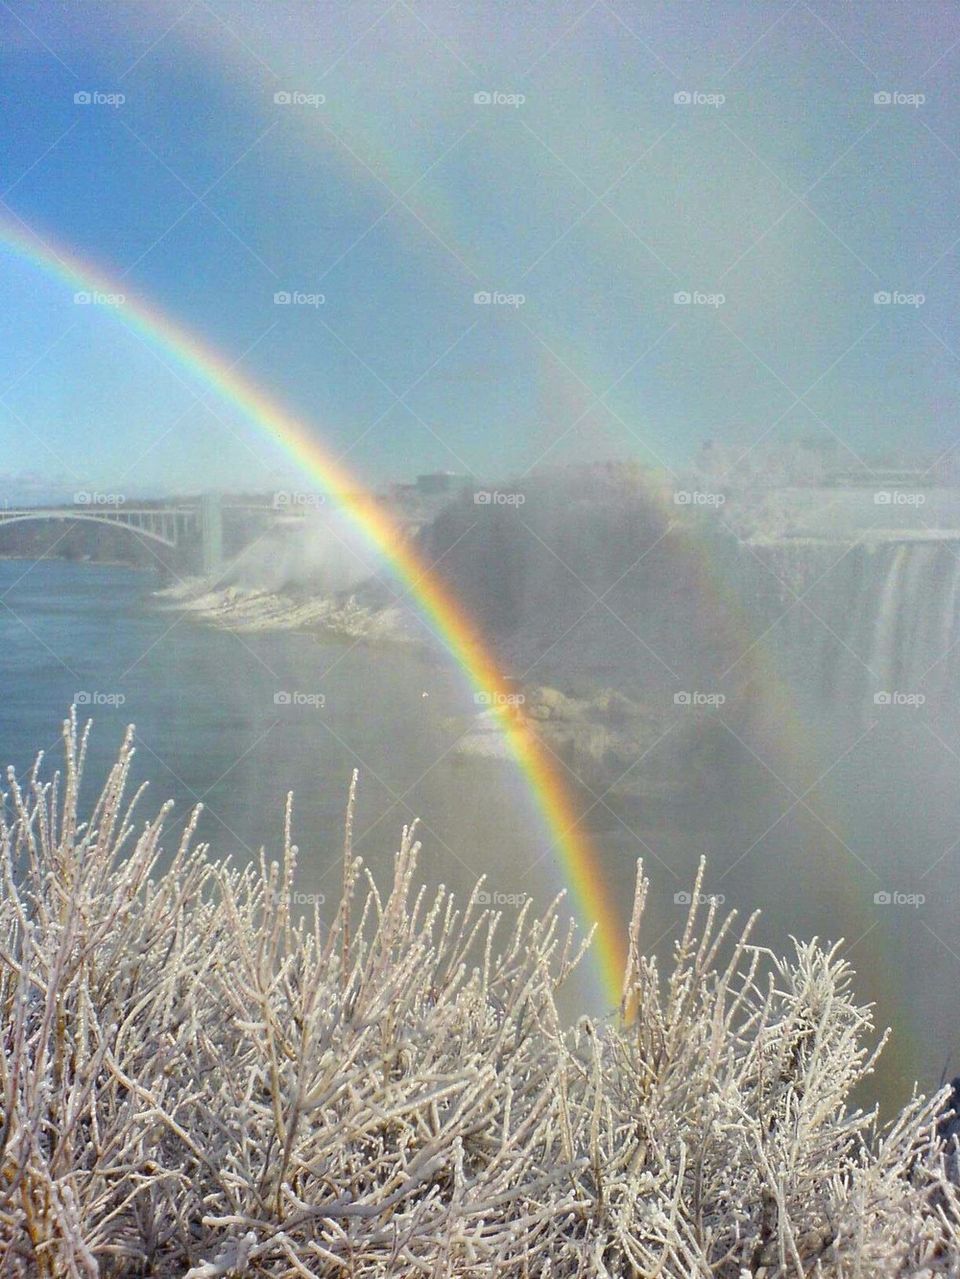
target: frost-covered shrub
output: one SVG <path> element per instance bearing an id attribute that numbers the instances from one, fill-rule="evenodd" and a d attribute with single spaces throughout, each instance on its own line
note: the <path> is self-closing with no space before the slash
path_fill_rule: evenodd
<path id="1" fill-rule="evenodd" d="M 348 816 L 342 903 L 327 924 L 291 916 L 297 854 L 288 832 L 282 863 L 237 869 L 211 859 L 188 827 L 167 870 L 158 866 L 165 813 L 137 827 L 124 797 L 132 756 L 129 736 L 88 822 L 76 810 L 86 741 L 69 722 L 64 773 L 44 784 L 37 769 L 22 786 L 11 775 L 4 808 L 0 956 L 3 1115 L 0 1136 L 0 1273 L 15 1276 L 582 1276 L 957 1275 L 959 1197 L 947 1174 L 941 1098 L 912 1104 L 887 1131 L 849 1105 L 851 1089 L 871 1069 L 871 1021 L 851 995 L 849 971 L 836 951 L 802 944 L 790 959 L 777 959 L 694 907 L 667 977 L 642 952 L 643 878 L 639 878 L 621 1018 L 564 1026 L 554 996 L 584 952 L 554 903 L 539 919 L 526 909 L 511 931 L 490 911 L 415 887 L 417 845 L 405 831 L 386 896 L 352 856 Z"/>

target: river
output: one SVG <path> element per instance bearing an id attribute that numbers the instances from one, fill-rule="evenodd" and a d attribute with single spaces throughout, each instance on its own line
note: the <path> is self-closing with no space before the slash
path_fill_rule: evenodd
<path id="1" fill-rule="evenodd" d="M 23 774 L 39 750 L 47 751 L 47 775 L 59 756 L 60 723 L 72 703 L 95 721 L 86 775 L 86 800 L 96 794 L 128 722 L 136 725 L 135 780 L 151 782 L 140 812 L 146 818 L 168 797 L 176 802 L 166 841 L 168 851 L 196 802 L 205 805 L 199 833 L 217 855 L 252 860 L 261 846 L 279 855 L 285 794 L 293 790 L 299 892 L 335 902 L 340 869 L 344 810 L 351 771 L 360 770 L 355 846 L 382 883 L 404 823 L 420 817 L 423 875 L 463 895 L 483 873 L 509 916 L 527 893 L 544 903 L 563 885 L 541 822 L 514 767 L 456 756 L 457 721 L 476 712 L 471 693 L 450 661 L 410 646 L 355 643 L 309 632 L 239 633 L 210 627 L 156 598 L 153 577 L 124 567 L 59 561 L 0 561 L 0 760 Z M 886 1100 L 901 1100 L 914 1078 L 934 1087 L 955 1043 L 958 954 L 956 853 L 952 851 L 925 879 L 921 874 L 941 853 L 957 811 L 950 777 L 939 778 L 935 794 L 954 797 L 933 812 L 917 774 L 930 764 L 901 756 L 896 740 L 880 735 L 873 753 L 836 769 L 800 802 L 792 802 L 788 784 L 745 759 L 731 764 L 724 791 L 617 815 L 598 804 L 589 819 L 600 853 L 598 873 L 607 877 L 626 920 L 637 856 L 643 857 L 653 884 L 645 944 L 666 959 L 685 910 L 674 894 L 688 886 L 698 857 L 706 853 L 726 906 L 765 911 L 757 938 L 783 952 L 791 936 L 846 937 L 861 994 L 877 1002 L 877 1021 L 896 1029 L 877 1087 Z M 924 888 L 924 908 L 874 908 L 875 877 L 857 864 L 862 856 L 885 875 L 880 888 Z M 594 985 L 584 978 L 567 1004 L 599 1011 Z"/>
<path id="2" fill-rule="evenodd" d="M 379 647 L 295 631 L 242 634 L 210 627 L 154 598 L 154 577 L 122 567 L 87 563 L 2 561 L 0 565 L 0 666 L 3 694 L 0 710 L 0 757 L 22 774 L 40 749 L 48 752 L 48 771 L 58 758 L 61 723 L 71 704 L 95 722 L 86 772 L 86 799 L 97 791 L 128 723 L 136 728 L 135 781 L 150 780 L 144 816 L 169 797 L 176 802 L 170 829 L 177 830 L 197 802 L 205 806 L 198 833 L 219 857 L 254 858 L 263 844 L 273 856 L 280 851 L 285 795 L 294 792 L 294 831 L 300 850 L 299 888 L 305 893 L 335 895 L 341 862 L 345 804 L 352 770 L 360 770 L 354 847 L 379 875 L 389 868 L 404 824 L 420 819 L 423 874 L 462 893 L 486 872 L 492 893 L 555 892 L 547 839 L 515 771 L 496 763 L 460 761 L 453 751 L 459 729 L 447 721 L 475 713 L 472 695 L 453 665 L 411 646 Z"/>

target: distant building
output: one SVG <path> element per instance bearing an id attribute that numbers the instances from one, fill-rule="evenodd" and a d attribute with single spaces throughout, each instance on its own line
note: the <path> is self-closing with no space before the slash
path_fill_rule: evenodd
<path id="1" fill-rule="evenodd" d="M 417 475 L 416 488 L 419 494 L 423 496 L 432 496 L 453 493 L 469 484 L 469 477 L 464 475 L 446 471 Z"/>
<path id="2" fill-rule="evenodd" d="M 824 478 L 824 485 L 836 487 L 857 487 L 875 489 L 879 486 L 901 486 L 913 489 L 934 486 L 938 481 L 938 477 L 933 473 L 931 468 L 923 469 L 906 467 L 874 466 L 864 467 L 858 469 L 840 470 L 827 473 Z"/>

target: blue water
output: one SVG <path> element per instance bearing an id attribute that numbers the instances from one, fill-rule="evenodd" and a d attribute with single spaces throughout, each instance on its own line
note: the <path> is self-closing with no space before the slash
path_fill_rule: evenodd
<path id="1" fill-rule="evenodd" d="M 195 804 L 205 805 L 198 833 L 216 855 L 249 862 L 264 845 L 271 856 L 280 855 L 285 794 L 294 791 L 294 832 L 300 851 L 298 889 L 335 901 L 340 872 L 344 808 L 351 771 L 361 771 L 355 845 L 382 883 L 390 871 L 402 824 L 421 818 L 423 875 L 463 894 L 485 873 L 491 892 L 546 901 L 564 885 L 560 869 L 515 768 L 457 757 L 452 747 L 476 706 L 458 671 L 436 654 L 397 645 L 356 644 L 307 633 L 239 634 L 210 627 L 156 597 L 154 578 L 140 571 L 88 563 L 0 561 L 0 761 L 24 773 L 40 749 L 47 752 L 46 775 L 60 762 L 60 725 L 71 704 L 95 722 L 84 783 L 87 802 L 97 793 L 128 723 L 136 725 L 135 779 L 151 783 L 140 810 L 144 820 L 168 797 L 176 802 L 165 844 L 168 854 Z M 914 1078 L 932 1087 L 948 1058 L 957 1070 L 957 984 L 960 950 L 957 921 L 956 758 L 941 752 L 935 777 L 924 756 L 879 733 L 798 805 L 780 782 L 724 737 L 721 755 L 729 765 L 718 793 L 691 794 L 673 808 L 644 804 L 613 816 L 605 803 L 596 802 L 590 821 L 605 875 L 626 920 L 638 855 L 653 883 L 643 943 L 666 962 L 686 908 L 674 902 L 676 890 L 688 887 L 699 855 L 708 854 L 714 890 L 745 915 L 758 905 L 765 912 L 756 939 L 784 953 L 792 936 L 846 937 L 862 997 L 877 1000 L 877 1024 L 896 1028 L 877 1081 L 878 1095 L 901 1100 Z M 883 886 L 927 892 L 925 910 L 875 910 L 868 864 L 882 870 Z M 587 971 L 571 988 L 568 1009 L 599 1006 L 594 982 Z M 836 743 L 824 748 L 824 768 L 841 754 Z M 290 705 L 276 704 L 276 693 L 290 693 Z"/>
<path id="2" fill-rule="evenodd" d="M 354 847 L 381 876 L 389 872 L 402 827 L 420 817 L 424 873 L 462 892 L 485 872 L 497 892 L 552 896 L 559 885 L 543 831 L 513 769 L 457 759 L 451 749 L 459 733 L 448 719 L 474 713 L 472 697 L 456 670 L 434 655 L 396 645 L 375 647 L 301 633 L 238 634 L 213 628 L 155 598 L 152 576 L 121 567 L 85 563 L 0 561 L 0 760 L 24 773 L 40 749 L 48 753 L 47 772 L 59 762 L 60 725 L 71 704 L 95 722 L 86 773 L 86 799 L 96 794 L 128 723 L 136 725 L 135 780 L 150 780 L 144 818 L 170 797 L 176 802 L 166 848 L 197 802 L 205 806 L 198 832 L 216 854 L 251 860 L 263 844 L 274 857 L 281 849 L 283 808 L 287 790 L 295 792 L 294 829 L 301 852 L 300 888 L 334 894 L 339 875 L 345 803 L 352 769 L 361 771 Z M 291 694 L 290 705 L 276 704 L 276 693 Z"/>

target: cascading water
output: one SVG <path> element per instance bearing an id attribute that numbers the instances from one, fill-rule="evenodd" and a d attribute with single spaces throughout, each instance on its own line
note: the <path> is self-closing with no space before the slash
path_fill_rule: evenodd
<path id="1" fill-rule="evenodd" d="M 752 602 L 793 685 L 807 701 L 834 704 L 843 709 L 859 708 L 868 717 L 886 696 L 923 697 L 927 705 L 946 710 L 955 702 L 956 678 L 960 664 L 960 543 L 946 538 L 881 539 L 847 545 L 802 539 L 767 544 L 754 549 L 748 576 L 757 577 L 756 559 L 766 568 L 769 580 L 754 585 Z"/>
<path id="2" fill-rule="evenodd" d="M 914 507 L 893 527 L 894 507 L 878 510 L 869 494 L 797 494 L 788 518 L 746 517 L 733 499 L 714 510 L 680 509 L 623 474 L 588 472 L 531 477 L 512 504 L 475 504 L 467 495 L 421 532 L 422 548 L 494 641 L 505 672 L 524 684 L 531 721 L 584 790 L 585 811 L 606 851 L 610 881 L 620 885 L 637 855 L 666 883 L 704 849 L 729 905 L 762 904 L 771 936 L 796 930 L 847 941 L 882 1023 L 898 1027 L 893 1073 L 900 1081 L 941 1069 L 943 1046 L 956 1044 L 955 974 L 937 963 L 936 948 L 960 953 L 953 907 L 957 888 L 959 714 L 954 688 L 960 680 L 960 537 L 931 529 L 960 529 L 960 500 L 941 510 L 930 493 L 920 522 Z M 892 892 L 926 901 L 924 916 L 889 906 Z M 719 696 L 697 708 L 689 690 Z"/>

